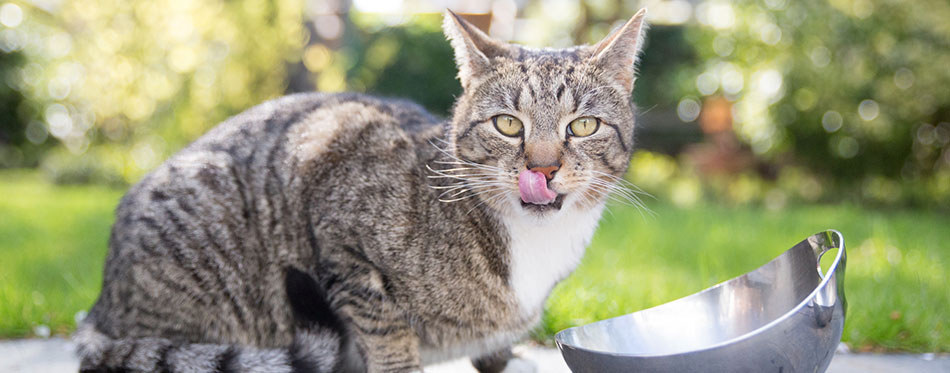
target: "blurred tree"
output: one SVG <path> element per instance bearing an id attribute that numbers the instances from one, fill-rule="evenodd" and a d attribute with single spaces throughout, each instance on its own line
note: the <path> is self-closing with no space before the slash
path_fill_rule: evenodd
<path id="1" fill-rule="evenodd" d="M 109 0 L 75 0 L 52 3 L 46 8 L 30 5 L 14 5 L 21 9 L 22 21 L 15 30 L 24 42 L 17 44 L 31 63 L 9 73 L 16 78 L 14 87 L 25 96 L 36 117 L 20 120 L 39 119 L 45 130 L 64 146 L 51 156 L 47 165 L 52 168 L 71 167 L 70 159 L 93 158 L 96 162 L 86 162 L 116 173 L 127 180 L 133 180 L 156 165 L 166 156 L 223 119 L 261 101 L 281 95 L 287 86 L 285 64 L 297 58 L 308 34 L 302 28 L 302 3 L 298 0 L 244 0 L 236 1 L 208 0 L 200 1 L 176 0 L 165 2 Z"/>
<path id="2" fill-rule="evenodd" d="M 421 104 L 434 113 L 444 116 L 448 116 L 456 98 L 461 92 L 461 85 L 456 79 L 456 68 L 452 49 L 441 32 L 441 15 L 436 15 L 416 21 L 414 26 L 389 29 L 382 33 L 361 35 L 369 46 L 358 58 L 363 69 L 354 69 L 355 76 L 369 80 L 375 75 L 375 82 L 366 90 L 386 96 L 407 98 Z M 371 66 L 378 65 L 380 60 L 391 53 L 387 49 L 395 49 L 395 55 L 377 71 L 369 70 Z"/>
<path id="3" fill-rule="evenodd" d="M 702 140 L 702 132 L 695 122 L 695 117 L 691 119 L 676 115 L 679 102 L 693 93 L 693 84 L 694 78 L 702 68 L 701 62 L 686 36 L 687 30 L 681 26 L 661 26 L 653 26 L 648 30 L 643 51 L 638 66 L 638 75 L 633 97 L 640 109 L 637 135 L 640 149 L 676 155 L 688 145 Z"/>
<path id="4" fill-rule="evenodd" d="M 11 86 L 9 72 L 15 72 L 23 67 L 25 60 L 21 53 L 13 51 L 1 51 L 0 56 L 0 72 L 7 72 L 5 84 L 0 84 L 0 167 L 10 167 L 24 164 L 29 165 L 37 163 L 38 150 L 26 145 L 31 142 L 43 142 L 46 136 L 45 130 L 40 124 L 32 123 L 30 109 L 21 93 Z M 25 150 L 29 154 L 24 154 Z"/>
<path id="5" fill-rule="evenodd" d="M 696 87 L 701 95 L 723 95 L 733 101 L 737 132 L 760 156 L 771 159 L 788 154 L 811 169 L 843 184 L 860 184 L 865 194 L 887 200 L 901 198 L 898 181 L 913 182 L 932 179 L 940 173 L 950 173 L 950 89 L 950 22 L 950 3 L 940 0 L 901 2 L 882 0 L 833 0 L 829 1 L 744 0 L 731 2 L 707 1 L 696 6 L 696 17 L 704 27 L 690 29 L 697 49 L 706 62 L 706 70 L 696 78 Z M 950 197 L 950 187 L 940 192 Z"/>
<path id="6" fill-rule="evenodd" d="M 304 55 L 304 64 L 312 73 L 318 90 L 325 91 L 349 90 L 391 97 L 406 98 L 422 105 L 434 113 L 444 116 L 448 115 L 455 98 L 461 91 L 460 83 L 455 79 L 456 69 L 452 50 L 441 31 L 442 15 L 437 13 L 415 15 L 400 24 L 389 26 L 380 15 L 343 11 L 338 16 L 344 19 L 346 30 L 341 36 L 342 40 L 332 40 L 310 45 Z"/>

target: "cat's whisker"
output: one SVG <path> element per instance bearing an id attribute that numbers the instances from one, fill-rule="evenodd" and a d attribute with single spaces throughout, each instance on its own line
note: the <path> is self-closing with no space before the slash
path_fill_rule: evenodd
<path id="1" fill-rule="evenodd" d="M 501 168 L 463 161 L 439 148 L 446 156 L 456 160 L 450 161 L 434 161 L 434 163 L 453 166 L 445 169 L 436 169 L 426 163 L 425 168 L 433 174 L 425 176 L 431 180 L 451 180 L 448 185 L 429 185 L 429 187 L 441 191 L 436 200 L 445 203 L 452 203 L 495 192 L 510 188 L 510 183 L 506 183 L 500 180 Z M 488 200 L 495 200 L 497 196 L 491 196 L 476 204 L 477 207 Z"/>
<path id="2" fill-rule="evenodd" d="M 496 171 L 501 171 L 504 169 L 497 167 L 493 166 L 474 163 L 461 161 L 432 161 L 432 163 L 451 165 L 463 165 L 481 169 Z"/>
<path id="3" fill-rule="evenodd" d="M 449 187 L 439 188 L 434 188 L 432 189 L 442 190 L 444 191 L 440 194 L 440 198 L 441 197 L 447 193 L 451 193 L 461 189 L 462 190 L 464 190 L 472 187 L 472 185 L 468 184 L 457 184 L 459 185 L 454 185 Z"/>
<path id="4" fill-rule="evenodd" d="M 426 178 L 444 178 L 467 179 L 479 179 L 490 178 L 497 179 L 497 176 L 492 174 L 483 174 L 479 173 L 473 174 L 463 174 L 459 175 L 453 174 L 444 174 L 440 173 L 436 175 L 430 175 Z"/>
<path id="5" fill-rule="evenodd" d="M 588 194 L 592 200 L 591 205 L 595 205 L 598 203 L 599 197 L 593 195 L 593 193 L 597 193 L 601 195 L 601 197 L 609 197 L 609 192 L 599 190 L 592 187 L 588 192 Z M 608 203 L 604 203 L 604 209 L 608 211 L 613 216 L 613 211 Z"/>
<path id="6" fill-rule="evenodd" d="M 466 198 L 495 192 L 496 191 L 505 189 L 501 186 L 487 186 L 478 189 L 484 189 L 479 191 L 472 190 L 468 190 L 457 192 L 452 195 L 447 197 L 443 197 L 443 199 L 448 198 L 456 198 L 463 195 L 468 192 L 472 194 L 466 196 Z"/>
<path id="7" fill-rule="evenodd" d="M 501 199 L 506 196 L 505 195 L 504 193 L 498 193 L 498 194 L 485 198 L 480 202 L 476 204 L 471 208 L 467 211 L 465 215 L 469 214 L 477 208 L 487 203 L 493 203 L 497 202 L 497 200 Z"/>
<path id="8" fill-rule="evenodd" d="M 498 167 L 481 164 L 469 161 L 462 159 L 448 151 L 434 144 L 430 140 L 429 144 L 433 146 L 442 154 L 454 161 L 459 162 L 462 164 L 471 166 L 475 167 L 486 168 L 494 170 L 503 170 Z"/>
<path id="9" fill-rule="evenodd" d="M 639 207 L 645 207 L 643 201 L 636 196 L 623 189 L 612 187 L 606 186 L 602 186 L 607 194 L 611 196 L 615 196 L 617 198 L 622 198 L 622 199 L 630 202 L 630 203 Z"/>
<path id="10" fill-rule="evenodd" d="M 610 202 L 618 203 L 622 205 L 634 207 L 639 209 L 641 206 L 637 203 L 628 199 L 624 198 L 612 193 L 605 187 L 592 185 L 592 189 L 601 194 L 603 198 Z"/>
<path id="11" fill-rule="evenodd" d="M 597 202 L 595 197 L 589 192 L 591 192 L 591 188 L 587 188 L 580 192 L 580 198 L 584 198 L 582 202 L 586 205 L 587 208 L 591 208 L 595 206 Z"/>
<path id="12" fill-rule="evenodd" d="M 436 148 L 440 150 L 444 149 L 440 147 L 434 143 L 433 144 L 433 140 L 442 142 L 443 143 L 447 146 L 451 147 L 452 143 L 442 138 L 437 137 L 429 140 L 429 144 Z"/>
<path id="13" fill-rule="evenodd" d="M 432 189 L 439 190 L 449 190 L 453 189 L 464 188 L 473 186 L 492 185 L 503 185 L 507 186 L 507 183 L 492 181 L 461 181 L 456 183 L 448 185 L 428 186 Z"/>
<path id="14" fill-rule="evenodd" d="M 474 173 L 478 175 L 497 175 L 503 173 L 499 170 L 497 170 L 481 167 L 456 167 L 444 169 L 436 169 L 431 167 L 433 166 L 426 165 L 426 169 L 433 173 L 444 175 L 456 175 L 460 172 L 469 172 Z"/>
<path id="15" fill-rule="evenodd" d="M 446 145 L 451 146 L 451 143 L 443 138 L 438 137 L 433 139 L 436 141 L 438 141 Z"/>
<path id="16" fill-rule="evenodd" d="M 450 163 L 445 163 L 441 163 L 442 164 L 448 165 L 453 168 L 439 169 L 432 169 L 433 171 L 450 172 L 457 172 L 466 170 L 477 171 L 489 172 L 494 173 L 503 173 L 503 169 L 486 166 L 474 166 L 456 162 Z M 439 163 L 438 161 L 433 163 Z"/>
<path id="17" fill-rule="evenodd" d="M 471 185 L 473 184 L 460 185 L 452 189 L 444 191 L 440 194 L 439 198 L 443 198 L 447 194 L 452 194 L 450 198 L 458 196 L 463 194 L 467 192 L 473 192 L 479 189 L 487 188 L 500 187 L 504 187 L 508 185 L 500 183 L 486 183 L 481 185 Z"/>
<path id="18" fill-rule="evenodd" d="M 637 208 L 638 212 L 645 218 L 644 212 L 652 216 L 656 216 L 656 213 L 647 207 L 639 197 L 632 191 L 616 184 L 611 183 L 595 178 L 590 178 L 589 181 L 590 186 L 600 192 L 605 194 L 607 199 L 622 204 Z"/>
<path id="19" fill-rule="evenodd" d="M 441 200 L 447 198 L 453 198 L 457 197 L 466 193 L 470 193 L 472 191 L 471 190 L 467 188 L 463 188 L 462 190 L 452 191 L 447 191 L 440 194 L 439 199 Z M 446 194 L 450 194 L 447 197 Z"/>
<path id="20" fill-rule="evenodd" d="M 658 106 L 658 104 L 654 104 L 654 105 L 642 111 L 640 111 L 637 113 L 635 113 L 639 116 L 641 116 L 647 113 L 648 113 L 654 109 Z"/>
<path id="21" fill-rule="evenodd" d="M 489 176 L 472 177 L 466 176 L 442 175 L 431 175 L 426 178 L 433 179 L 449 179 L 467 181 L 483 181 L 496 180 L 497 178 Z"/>
<path id="22" fill-rule="evenodd" d="M 604 208 L 610 216 L 613 216 L 614 214 L 609 204 L 605 203 L 604 204 Z M 593 198 L 593 196 L 590 198 L 594 199 L 594 202 L 592 202 L 592 206 L 596 204 L 596 198 Z"/>
<path id="23" fill-rule="evenodd" d="M 602 176 L 610 180 L 615 181 L 618 183 L 626 185 L 633 185 L 632 183 L 625 179 L 625 178 L 608 173 L 596 170 L 590 170 L 591 172 L 600 176 Z"/>
<path id="24" fill-rule="evenodd" d="M 583 203 L 586 208 L 593 208 L 599 204 L 599 198 L 593 194 L 596 193 L 604 193 L 592 188 L 585 188 L 580 192 L 580 197 L 583 198 L 583 201 L 578 203 Z M 609 205 L 604 204 L 604 208 L 612 217 L 614 214 Z"/>
<path id="25" fill-rule="evenodd" d="M 612 190 L 608 189 L 604 191 L 606 192 L 608 198 L 614 201 L 633 206 L 643 210 L 649 210 L 642 201 L 635 197 L 625 193 L 621 190 L 614 189 Z"/>
<path id="26" fill-rule="evenodd" d="M 436 170 L 427 165 L 426 168 L 436 175 L 427 175 L 426 177 L 430 179 L 446 179 L 469 180 L 481 180 L 498 179 L 495 173 L 474 172 L 469 174 L 452 174 L 448 173 L 444 170 Z M 458 168 L 451 171 L 472 171 L 470 170 L 466 170 L 462 168 Z"/>
<path id="27" fill-rule="evenodd" d="M 490 189 L 477 192 L 461 197 L 446 199 L 439 198 L 440 202 L 448 203 L 455 202 L 467 199 L 481 195 L 498 191 L 504 189 L 501 187 L 496 187 Z"/>
<path id="28" fill-rule="evenodd" d="M 429 188 L 437 190 L 455 189 L 468 187 L 467 186 L 471 184 L 463 183 L 456 183 L 458 184 L 445 185 L 441 185 L 435 186 L 429 185 Z"/>
<path id="29" fill-rule="evenodd" d="M 436 169 L 431 167 L 430 165 L 426 164 L 425 166 L 427 170 L 437 173 L 454 172 L 464 171 L 479 170 L 478 168 L 470 167 L 459 167 L 444 169 Z"/>
<path id="30" fill-rule="evenodd" d="M 627 185 L 619 182 L 615 182 L 613 183 L 596 178 L 591 178 L 588 180 L 592 183 L 596 183 L 604 186 L 614 191 L 630 196 L 630 197 L 642 202 L 638 195 L 645 195 L 650 197 L 654 197 L 653 196 L 641 190 L 637 189 L 632 189 L 631 186 L 635 188 L 637 187 L 631 184 Z"/>
<path id="31" fill-rule="evenodd" d="M 595 170 L 590 170 L 594 173 L 605 177 L 634 191 L 635 193 L 650 197 L 656 199 L 650 193 L 646 192 L 636 185 L 622 177 L 618 177 L 614 175 Z"/>
<path id="32" fill-rule="evenodd" d="M 509 184 L 493 179 L 487 179 L 485 180 L 460 180 L 449 185 L 443 186 L 438 186 L 438 188 L 433 189 L 449 189 L 457 187 L 473 186 L 486 185 L 507 185 Z"/>
<path id="33" fill-rule="evenodd" d="M 430 170 L 432 170 L 438 172 L 452 172 L 473 170 L 475 168 L 469 167 L 455 167 L 457 168 L 443 169 L 435 170 L 430 168 Z"/>

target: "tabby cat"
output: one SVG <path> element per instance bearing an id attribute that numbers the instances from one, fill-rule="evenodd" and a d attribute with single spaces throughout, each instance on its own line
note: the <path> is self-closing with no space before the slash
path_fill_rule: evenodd
<path id="1" fill-rule="evenodd" d="M 545 299 L 555 284 L 574 270 L 594 232 L 610 191 L 619 189 L 634 145 L 634 108 L 631 97 L 645 14 L 643 9 L 599 44 L 565 49 L 532 49 L 495 40 L 451 12 L 445 14 L 444 29 L 455 51 L 462 91 L 449 120 L 437 119 L 413 103 L 354 94 L 298 94 L 267 102 L 225 121 L 161 165 L 129 190 L 118 206 L 100 296 L 75 335 L 83 371 L 254 372 L 419 371 L 424 365 L 467 356 L 484 373 L 512 367 L 510 347 L 538 324 Z"/>

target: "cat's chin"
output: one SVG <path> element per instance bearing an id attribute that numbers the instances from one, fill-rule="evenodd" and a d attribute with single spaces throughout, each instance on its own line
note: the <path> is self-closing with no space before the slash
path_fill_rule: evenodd
<path id="1" fill-rule="evenodd" d="M 547 204 L 534 204 L 521 201 L 521 205 L 524 210 L 538 214 L 546 214 L 546 213 L 559 211 L 562 207 L 565 195 L 560 193 L 553 201 Z"/>

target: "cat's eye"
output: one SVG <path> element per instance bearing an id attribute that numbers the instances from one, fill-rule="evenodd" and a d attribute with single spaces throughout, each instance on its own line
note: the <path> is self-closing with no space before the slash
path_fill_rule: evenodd
<path id="1" fill-rule="evenodd" d="M 567 128 L 568 135 L 578 137 L 585 137 L 594 134 L 599 128 L 600 123 L 599 120 L 593 117 L 582 117 L 572 121 Z"/>
<path id="2" fill-rule="evenodd" d="M 521 135 L 523 131 L 523 122 L 511 115 L 503 114 L 492 118 L 495 128 L 501 133 L 506 136 L 512 137 L 516 137 Z"/>

